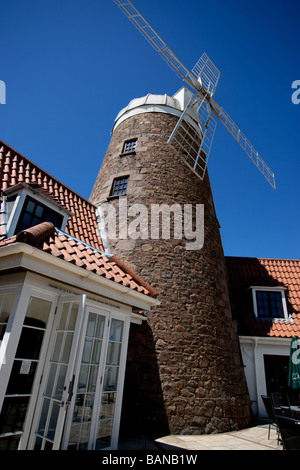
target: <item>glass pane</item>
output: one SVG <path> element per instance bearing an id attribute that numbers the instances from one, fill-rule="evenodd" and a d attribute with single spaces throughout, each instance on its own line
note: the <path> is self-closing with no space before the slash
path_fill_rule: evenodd
<path id="1" fill-rule="evenodd" d="M 90 313 L 89 315 L 87 329 L 86 336 L 89 337 L 93 337 L 94 335 L 95 330 L 96 322 L 97 317 L 96 314 Z"/>
<path id="2" fill-rule="evenodd" d="M 29 400 L 29 397 L 20 396 L 22 397 L 5 397 L 2 407 L 0 419 L 0 434 L 17 432 L 23 430 L 23 425 L 25 418 L 28 404 Z"/>
<path id="3" fill-rule="evenodd" d="M 64 340 L 64 345 L 62 353 L 61 358 L 60 360 L 65 363 L 68 363 L 70 355 L 74 333 L 66 333 L 65 336 Z"/>
<path id="4" fill-rule="evenodd" d="M 89 366 L 87 365 L 82 365 L 80 369 L 80 371 L 78 383 L 78 392 L 85 392 L 86 390 L 86 386 L 88 378 L 89 370 Z"/>
<path id="5" fill-rule="evenodd" d="M 123 321 L 119 320 L 113 319 L 111 324 L 110 335 L 110 341 L 116 341 L 120 342 L 122 341 L 123 325 Z"/>
<path id="6" fill-rule="evenodd" d="M 50 450 L 48 451 L 52 450 L 53 444 L 51 442 L 47 441 L 45 442 L 44 443 L 44 450 Z"/>
<path id="7" fill-rule="evenodd" d="M 4 437 L 0 438 L 0 451 L 5 450 L 18 450 L 19 443 L 21 436 L 22 435 L 14 435 L 16 436 Z"/>
<path id="8" fill-rule="evenodd" d="M 28 325 L 36 326 L 44 329 L 47 323 L 51 307 L 51 302 L 40 298 L 31 297 L 26 314 L 25 322 L 24 323 Z M 37 322 L 32 325 L 29 319 L 35 319 Z"/>
<path id="9" fill-rule="evenodd" d="M 96 383 L 98 372 L 98 365 L 94 366 L 90 366 L 90 372 L 89 376 L 88 387 L 87 388 L 89 392 L 94 392 L 96 387 Z"/>
<path id="10" fill-rule="evenodd" d="M 32 217 L 31 224 L 29 224 L 33 226 L 39 224 L 41 221 L 42 220 L 38 217 Z"/>
<path id="11" fill-rule="evenodd" d="M 102 341 L 100 340 L 95 339 L 94 341 L 93 350 L 91 361 L 93 363 L 99 363 L 100 354 L 102 345 Z"/>
<path id="12" fill-rule="evenodd" d="M 118 365 L 120 360 L 121 348 L 121 343 L 115 343 L 111 342 L 110 344 L 109 342 L 107 357 L 107 364 L 112 365 Z"/>
<path id="13" fill-rule="evenodd" d="M 64 333 L 62 332 L 58 332 L 56 335 L 56 339 L 53 350 L 51 360 L 54 361 L 59 361 L 60 354 L 63 340 L 64 336 Z"/>
<path id="14" fill-rule="evenodd" d="M 28 306 L 21 335 L 20 338 L 16 354 L 16 358 L 38 360 L 40 352 L 44 334 L 48 320 L 51 308 L 51 302 L 35 297 L 31 297 Z"/>
<path id="15" fill-rule="evenodd" d="M 48 427 L 47 438 L 53 440 L 54 438 L 56 427 L 59 410 L 59 404 L 56 402 L 54 402 L 53 401 L 51 414 Z"/>
<path id="16" fill-rule="evenodd" d="M 6 327 L 12 307 L 15 296 L 15 294 L 1 294 L 0 297 L 0 340 L 4 339 L 3 338 Z"/>
<path id="17" fill-rule="evenodd" d="M 51 397 L 52 395 L 55 379 L 56 374 L 58 365 L 56 364 L 51 364 L 49 372 L 48 377 L 47 383 L 45 389 L 44 396 Z"/>
<path id="18" fill-rule="evenodd" d="M 43 441 L 40 437 L 38 437 L 35 442 L 34 449 L 35 450 L 40 450 L 42 449 L 42 445 Z"/>
<path id="19" fill-rule="evenodd" d="M 82 362 L 84 363 L 88 363 L 90 362 L 92 346 L 93 344 L 93 340 L 91 339 L 86 339 L 85 341 L 83 353 Z"/>
<path id="20" fill-rule="evenodd" d="M 79 440 L 79 442 L 78 449 L 83 450 L 87 450 L 88 446 L 90 431 L 91 423 L 86 423 L 81 426 L 80 442 Z"/>
<path id="21" fill-rule="evenodd" d="M 98 315 L 97 323 L 96 338 L 103 339 L 103 335 L 105 322 L 105 317 Z"/>
<path id="22" fill-rule="evenodd" d="M 48 415 L 48 412 L 51 401 L 48 399 L 44 399 L 41 413 L 40 420 L 38 428 L 37 433 L 43 435 L 45 431 L 46 423 Z"/>
<path id="23" fill-rule="evenodd" d="M 23 230 L 26 227 L 30 226 L 31 218 L 31 214 L 27 213 L 24 213 L 23 218 L 22 216 L 21 224 L 19 228 L 19 230 Z"/>
<path id="24" fill-rule="evenodd" d="M 81 422 L 83 414 L 84 402 L 85 398 L 85 394 L 77 394 L 76 396 L 76 400 L 75 404 L 74 409 L 72 420 L 73 423 Z"/>
<path id="25" fill-rule="evenodd" d="M 66 328 L 67 321 L 69 310 L 69 303 L 64 303 L 62 307 L 61 315 L 58 327 L 58 330 L 65 330 Z"/>
<path id="26" fill-rule="evenodd" d="M 44 208 L 42 206 L 38 205 L 37 204 L 35 213 L 36 217 L 41 218 L 41 217 L 43 213 Z"/>
<path id="27" fill-rule="evenodd" d="M 68 322 L 68 330 L 72 331 L 76 330 L 75 329 L 79 308 L 79 304 L 74 302 L 73 301 L 70 314 Z"/>
<path id="28" fill-rule="evenodd" d="M 30 200 L 28 200 L 26 206 L 26 211 L 28 212 L 32 212 L 34 211 L 35 203 L 34 201 Z"/>
<path id="29" fill-rule="evenodd" d="M 117 383 L 119 367 L 107 367 L 105 372 L 104 381 L 104 391 L 116 391 L 117 387 Z"/>
<path id="30" fill-rule="evenodd" d="M 35 375 L 36 368 L 37 366 L 37 362 L 29 361 L 23 361 L 15 360 L 12 369 L 6 393 L 7 395 L 12 394 L 16 395 L 25 394 L 30 394 L 32 387 Z"/>
<path id="31" fill-rule="evenodd" d="M 72 424 L 71 430 L 70 432 L 68 449 L 71 450 L 77 450 L 77 446 L 79 439 L 81 426 L 79 425 Z"/>
<path id="32" fill-rule="evenodd" d="M 97 435 L 95 449 L 97 450 L 102 449 L 109 446 L 110 445 L 112 432 L 113 420 L 111 419 L 107 419 L 109 420 L 102 420 L 100 421 Z"/>
<path id="33" fill-rule="evenodd" d="M 9 315 L 10 314 L 13 303 L 15 296 L 15 294 L 1 294 L 0 297 L 0 322 L 3 323 L 3 322 L 7 323 Z"/>
<path id="34" fill-rule="evenodd" d="M 102 403 L 101 414 L 100 418 L 102 419 L 113 418 L 114 415 L 116 398 L 117 394 L 115 393 L 110 392 L 108 393 L 104 393 L 102 399 Z"/>
<path id="35" fill-rule="evenodd" d="M 25 359 L 31 359 L 38 360 L 39 358 L 41 348 L 44 335 L 44 330 L 40 330 L 24 326 L 22 330 L 17 350 L 16 354 L 16 358 Z"/>
<path id="36" fill-rule="evenodd" d="M 58 376 L 57 381 L 55 388 L 54 398 L 58 400 L 61 400 L 64 388 L 65 379 L 67 371 L 67 365 L 61 365 L 59 368 Z"/>

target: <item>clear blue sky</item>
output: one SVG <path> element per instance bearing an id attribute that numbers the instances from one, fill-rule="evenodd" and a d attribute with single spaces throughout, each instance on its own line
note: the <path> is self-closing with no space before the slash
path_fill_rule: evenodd
<path id="1" fill-rule="evenodd" d="M 279 258 L 300 258 L 299 236 L 300 106 L 292 103 L 292 81 L 300 80 L 299 41 L 300 0 L 133 0 L 134 4 L 187 68 L 191 69 L 204 50 L 222 73 L 215 97 L 239 126 L 276 174 L 277 190 L 273 190 L 226 130 L 218 124 L 208 167 L 225 255 Z M 6 83 L 6 105 L 0 105 L 0 137 L 8 144 L 83 196 L 88 198 L 110 139 L 110 134 L 116 115 L 131 99 L 151 93 L 173 95 L 183 84 L 129 22 L 112 0 L 0 0 L 1 34 L 1 56 L 0 79 Z"/>

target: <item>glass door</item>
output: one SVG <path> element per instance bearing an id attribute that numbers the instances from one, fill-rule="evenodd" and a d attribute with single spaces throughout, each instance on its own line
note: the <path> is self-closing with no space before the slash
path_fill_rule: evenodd
<path id="1" fill-rule="evenodd" d="M 30 419 L 29 413 L 31 402 L 36 400 L 37 378 L 37 372 L 40 368 L 40 363 L 45 349 L 44 338 L 47 333 L 47 324 L 54 311 L 53 302 L 36 296 L 30 296 L 23 324 L 7 387 L 0 415 L 0 450 L 13 450 L 18 449 L 26 431 L 27 424 Z M 2 301 L 2 312 L 9 312 L 12 306 L 13 296 L 5 295 Z"/>
<path id="2" fill-rule="evenodd" d="M 118 393 L 122 387 L 122 380 L 120 380 L 120 369 L 122 354 L 124 335 L 124 321 L 113 317 L 111 320 L 106 358 L 103 377 L 103 386 L 98 416 L 97 416 L 95 441 L 94 443 L 95 449 L 100 449 L 114 447 L 118 436 L 118 422 L 116 419 L 117 415 L 122 393 Z M 124 372 L 125 365 L 122 372 Z"/>
<path id="3" fill-rule="evenodd" d="M 124 320 L 111 317 L 109 313 L 97 310 L 89 310 L 88 315 L 84 341 L 77 370 L 76 390 L 70 407 L 64 442 L 62 448 L 72 450 L 89 450 L 109 448 L 116 444 L 118 437 L 118 426 L 120 415 L 127 345 L 123 343 L 124 336 Z M 121 358 L 123 358 L 122 374 L 120 374 Z"/>
<path id="4" fill-rule="evenodd" d="M 73 375 L 76 354 L 83 315 L 85 296 L 73 296 L 69 298 L 66 297 L 60 300 L 58 308 L 55 329 L 53 333 L 53 339 L 42 384 L 42 392 L 37 405 L 38 413 L 33 423 L 33 431 L 29 445 L 31 449 L 38 450 L 51 450 L 59 449 L 67 410 L 72 395 Z"/>
<path id="5" fill-rule="evenodd" d="M 98 403 L 99 383 L 101 380 L 101 368 L 100 366 L 104 359 L 106 336 L 108 317 L 107 315 L 98 314 L 94 309 L 88 312 L 86 329 L 80 363 L 78 367 L 78 378 L 76 381 L 76 391 L 74 395 L 72 413 L 70 409 L 69 423 L 64 442 L 63 447 L 73 450 L 86 450 L 92 448 L 93 434 L 93 426 L 95 411 Z"/>
<path id="6" fill-rule="evenodd" d="M 109 449 L 116 445 L 120 418 L 128 336 L 130 319 L 103 309 L 85 304 L 85 296 L 75 296 L 60 300 L 47 358 L 46 357 L 44 377 L 42 381 L 29 443 L 29 449 L 42 450 L 60 449 L 77 450 Z"/>

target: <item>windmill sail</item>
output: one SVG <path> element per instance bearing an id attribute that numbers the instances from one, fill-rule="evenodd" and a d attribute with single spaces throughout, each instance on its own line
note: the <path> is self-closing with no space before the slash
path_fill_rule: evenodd
<path id="1" fill-rule="evenodd" d="M 194 173 L 203 180 L 206 170 L 209 156 L 217 122 L 216 121 L 211 114 L 211 110 L 209 105 L 203 98 L 199 104 L 193 95 L 192 98 L 182 114 L 169 139 L 168 142 L 176 152 Z M 189 110 L 193 106 L 197 106 L 198 123 L 192 121 L 187 119 Z"/>
<path id="2" fill-rule="evenodd" d="M 198 61 L 193 68 L 192 72 L 198 80 L 201 79 L 202 85 L 211 97 L 214 94 L 220 77 L 220 72 L 207 55 L 204 52 Z"/>
<path id="3" fill-rule="evenodd" d="M 186 68 L 149 24 L 132 4 L 129 0 L 113 0 L 116 4 L 139 31 L 179 77 L 194 91 L 205 106 L 210 111 L 218 118 L 261 172 L 273 188 L 276 189 L 275 178 L 273 173 L 248 140 L 225 111 L 213 100 L 212 96 L 214 93 L 219 79 L 220 73 L 206 54 L 202 55 L 194 67 L 192 73 Z M 176 142 L 175 136 L 181 136 L 182 141 L 184 133 L 183 129 L 185 126 L 182 119 L 174 130 L 169 141 L 179 154 L 178 149 L 184 147 Z M 190 165 L 190 159 L 186 157 L 194 154 L 194 149 L 193 152 L 184 153 L 180 155 L 193 170 L 201 160 L 201 151 L 196 154 L 194 164 Z M 208 135 L 208 141 L 204 142 L 202 148 L 207 144 L 209 152 L 210 151 L 215 125 L 211 117 L 213 128 L 209 133 L 204 124 L 204 132 L 203 139 Z M 206 163 L 204 167 L 204 171 L 196 172 L 202 179 L 205 172 L 207 161 L 206 157 Z M 199 114 L 199 123 L 203 124 Z M 194 143 L 198 138 L 191 138 Z M 189 133 L 186 128 L 185 132 Z"/>
<path id="4" fill-rule="evenodd" d="M 272 171 L 266 163 L 261 157 L 257 151 L 235 123 L 230 117 L 224 109 L 219 106 L 212 100 L 211 102 L 211 106 L 214 113 L 219 119 L 225 127 L 230 133 L 256 166 L 274 189 L 276 189 L 275 177 Z"/>
<path id="5" fill-rule="evenodd" d="M 166 44 L 160 37 L 132 4 L 129 0 L 113 0 L 137 29 L 145 38 L 155 50 L 167 63 L 171 68 L 181 79 L 189 84 L 195 91 L 200 89 L 200 84 L 169 48 Z"/>

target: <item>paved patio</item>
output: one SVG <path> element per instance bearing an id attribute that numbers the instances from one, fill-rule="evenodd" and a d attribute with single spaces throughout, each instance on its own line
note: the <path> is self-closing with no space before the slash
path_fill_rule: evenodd
<path id="1" fill-rule="evenodd" d="M 157 439 L 153 441 L 144 436 L 137 436 L 121 442 L 119 448 L 121 450 L 187 450 L 189 451 L 206 450 L 283 450 L 282 445 L 277 443 L 277 433 L 274 427 L 271 427 L 270 438 L 268 438 L 269 424 L 262 423 L 252 427 L 238 431 L 218 434 L 202 435 L 170 435 Z"/>
<path id="2" fill-rule="evenodd" d="M 178 435 L 174 436 L 170 435 L 159 439 L 156 442 L 163 445 L 167 445 L 181 449 L 188 450 L 270 450 L 283 450 L 282 445 L 277 443 L 277 433 L 275 428 L 271 428 L 270 439 L 268 439 L 268 433 L 269 425 L 264 424 L 242 430 L 233 432 L 218 434 L 191 436 Z"/>

